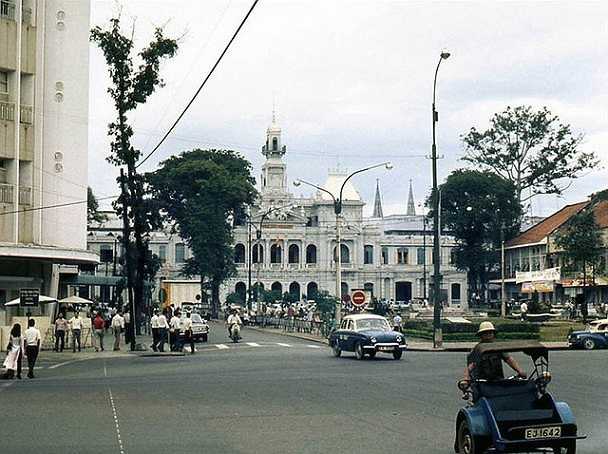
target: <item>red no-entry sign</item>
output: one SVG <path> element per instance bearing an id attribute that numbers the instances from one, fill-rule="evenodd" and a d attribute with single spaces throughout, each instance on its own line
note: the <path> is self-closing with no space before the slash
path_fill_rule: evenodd
<path id="1" fill-rule="evenodd" d="M 365 292 L 359 290 L 352 292 L 351 299 L 353 305 L 357 306 L 361 306 L 365 305 L 366 301 L 366 296 Z"/>

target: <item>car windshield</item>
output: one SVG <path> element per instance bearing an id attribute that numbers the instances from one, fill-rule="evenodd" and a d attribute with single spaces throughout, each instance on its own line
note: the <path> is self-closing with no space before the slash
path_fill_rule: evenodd
<path id="1" fill-rule="evenodd" d="M 368 319 L 361 319 L 356 321 L 357 330 L 376 330 L 389 331 L 390 329 L 388 322 L 384 319 L 370 318 Z"/>

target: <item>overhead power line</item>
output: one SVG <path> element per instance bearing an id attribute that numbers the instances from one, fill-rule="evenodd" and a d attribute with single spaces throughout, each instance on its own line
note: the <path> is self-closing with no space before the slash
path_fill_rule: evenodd
<path id="1" fill-rule="evenodd" d="M 87 200 L 80 200 L 78 201 L 59 204 L 42 206 L 29 208 L 5 212 L 0 212 L 0 216 L 5 215 L 11 214 L 28 212 L 54 208 L 58 208 L 63 207 L 76 205 L 86 203 L 89 201 Z M 117 198 L 120 196 L 115 194 L 114 196 L 110 196 L 104 197 L 97 199 L 98 201 Z"/>
<path id="2" fill-rule="evenodd" d="M 259 1 L 260 0 L 254 0 L 252 5 L 221 54 L 191 99 L 172 125 L 155 147 L 135 166 L 137 168 L 144 164 L 159 148 L 170 134 L 182 118 L 193 103 L 219 64 L 238 34 L 252 12 Z"/>

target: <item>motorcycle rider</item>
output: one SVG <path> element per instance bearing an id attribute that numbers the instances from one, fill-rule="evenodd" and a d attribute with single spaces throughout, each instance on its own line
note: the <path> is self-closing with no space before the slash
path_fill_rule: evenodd
<path id="1" fill-rule="evenodd" d="M 237 325 L 238 326 L 242 325 L 242 321 L 238 314 L 237 310 L 233 308 L 233 309 L 230 310 L 230 314 L 226 322 L 227 327 L 229 336 L 232 337 L 232 331 L 233 325 Z"/>
<path id="2" fill-rule="evenodd" d="M 504 379 L 504 375 L 502 363 L 504 361 L 516 372 L 518 376 L 525 379 L 527 375 L 520 367 L 514 358 L 506 353 L 501 353 L 487 354 L 482 357 L 479 353 L 477 347 L 482 344 L 494 342 L 496 338 L 496 330 L 494 326 L 491 322 L 485 321 L 480 324 L 477 336 L 480 337 L 480 341 L 471 351 L 467 356 L 467 365 L 464 370 L 464 380 L 469 382 L 472 380 L 481 380 L 494 381 Z M 473 399 L 477 400 L 476 392 L 473 392 Z"/>

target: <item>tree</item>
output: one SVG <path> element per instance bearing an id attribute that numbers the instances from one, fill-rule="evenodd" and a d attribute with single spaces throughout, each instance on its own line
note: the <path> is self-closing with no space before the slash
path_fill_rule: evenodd
<path id="1" fill-rule="evenodd" d="M 560 228 L 556 234 L 555 242 L 558 247 L 563 250 L 564 255 L 567 260 L 571 261 L 574 269 L 582 269 L 583 273 L 583 281 L 582 310 L 583 316 L 586 322 L 587 308 L 586 294 L 587 280 L 587 267 L 594 267 L 598 262 L 603 252 L 603 247 L 601 230 L 596 222 L 594 211 L 595 203 L 592 202 L 583 209 L 569 219 L 564 226 Z"/>
<path id="2" fill-rule="evenodd" d="M 474 126 L 467 134 L 462 136 L 466 153 L 463 159 L 484 170 L 489 170 L 514 184 L 518 201 L 522 203 L 539 194 L 560 194 L 569 185 L 561 186 L 559 180 L 566 179 L 571 180 L 577 178 L 583 170 L 594 167 L 598 162 L 595 154 L 580 151 L 579 146 L 582 140 L 582 135 L 575 135 L 572 131 L 570 125 L 565 125 L 545 107 L 536 111 L 530 106 L 519 106 L 514 108 L 508 107 L 504 112 L 495 114 L 490 121 L 490 128 L 480 133 Z M 527 196 L 522 195 L 528 190 L 532 193 Z"/>
<path id="3" fill-rule="evenodd" d="M 189 247 L 193 255 L 184 268 L 184 272 L 189 275 L 199 275 L 202 290 L 208 282 L 212 292 L 212 316 L 217 317 L 219 305 L 219 287 L 223 281 L 235 272 L 232 227 L 229 219 L 254 201 L 256 196 L 255 181 L 251 174 L 251 164 L 239 154 L 230 150 L 205 150 L 195 149 L 170 158 L 162 163 L 158 170 L 146 176 L 151 191 L 168 221 L 173 222 L 176 230 Z"/>
<path id="4" fill-rule="evenodd" d="M 100 212 L 99 211 L 99 205 L 97 200 L 91 187 L 87 187 L 87 223 L 90 224 L 94 222 L 97 223 L 102 223 L 107 220 L 107 216 Z"/>
<path id="5" fill-rule="evenodd" d="M 149 275 L 148 264 L 148 247 L 147 234 L 159 225 L 158 212 L 151 201 L 145 198 L 143 176 L 136 171 L 136 164 L 141 155 L 140 151 L 134 148 L 131 143 L 133 131 L 128 122 L 127 114 L 146 101 L 163 82 L 159 75 L 160 61 L 175 56 L 178 47 L 176 40 L 165 37 L 161 28 L 155 28 L 154 38 L 149 45 L 138 53 L 139 65 L 135 70 L 132 57 L 134 44 L 133 39 L 121 34 L 120 18 L 112 18 L 108 30 L 103 30 L 98 25 L 91 30 L 91 41 L 96 43 L 104 54 L 112 84 L 107 90 L 113 100 L 118 119 L 108 125 L 108 135 L 112 137 L 111 151 L 106 160 L 122 169 L 118 180 L 121 190 L 121 196 L 113 203 L 118 215 L 123 217 L 123 245 L 126 257 L 125 263 L 129 305 L 134 304 L 136 320 L 140 320 L 144 302 L 144 278 Z M 131 252 L 131 236 L 135 247 Z M 126 166 L 126 175 L 122 170 Z"/>
<path id="6" fill-rule="evenodd" d="M 441 209 L 441 227 L 451 232 L 457 243 L 453 256 L 454 264 L 458 269 L 468 272 L 469 293 L 475 292 L 484 295 L 491 272 L 497 271 L 500 260 L 499 250 L 503 239 L 507 240 L 518 234 L 521 209 L 516 194 L 516 189 L 512 183 L 488 171 L 457 169 L 451 173 L 444 184 L 440 185 Z M 431 197 L 426 204 L 433 206 Z"/>
<path id="7" fill-rule="evenodd" d="M 333 319 L 335 315 L 336 305 L 338 301 L 336 297 L 331 295 L 326 291 L 319 291 L 314 294 L 313 299 L 316 305 L 316 310 L 320 312 L 322 320 L 327 321 Z"/>

